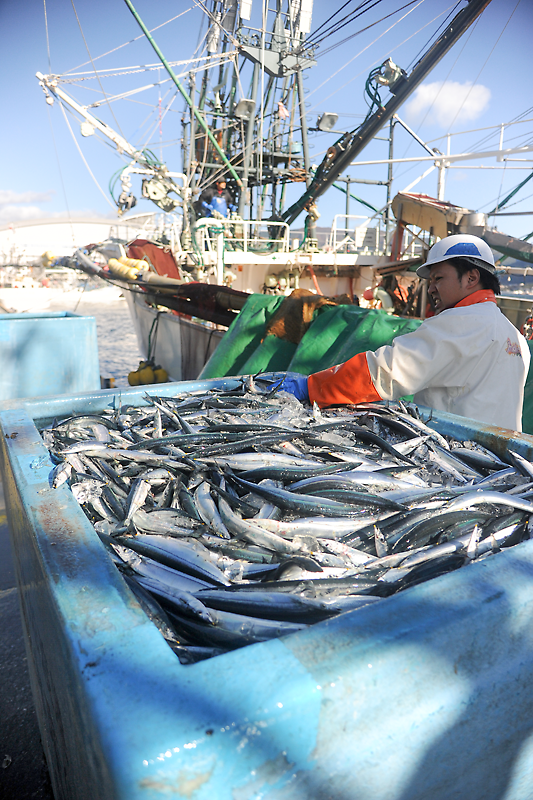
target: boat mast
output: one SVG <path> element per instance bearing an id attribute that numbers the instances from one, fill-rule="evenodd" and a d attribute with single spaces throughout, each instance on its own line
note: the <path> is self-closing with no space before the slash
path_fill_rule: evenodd
<path id="1" fill-rule="evenodd" d="M 418 62 L 409 76 L 403 75 L 391 85 L 392 98 L 384 106 L 380 106 L 357 130 L 345 134 L 330 148 L 316 172 L 311 184 L 301 198 L 282 215 L 285 222 L 292 224 L 301 212 L 325 192 L 351 163 L 353 159 L 377 134 L 383 126 L 393 115 L 455 43 L 486 8 L 491 0 L 469 0 L 468 6 L 460 11 L 429 50 Z"/>
<path id="2" fill-rule="evenodd" d="M 312 0 L 275 0 L 274 6 L 264 5 L 261 27 L 248 27 L 251 14 L 252 0 L 212 0 L 208 13 L 207 50 L 212 55 L 221 55 L 233 45 L 237 51 L 233 56 L 233 75 L 230 86 L 228 79 L 228 69 L 219 68 L 217 78 L 211 81 L 208 66 L 204 72 L 201 95 L 198 105 L 205 103 L 213 115 L 211 128 L 223 143 L 223 148 L 242 184 L 242 189 L 232 180 L 225 165 L 204 147 L 203 156 L 190 163 L 197 176 L 197 192 L 211 185 L 220 177 L 228 178 L 230 190 L 238 195 L 238 210 L 241 217 L 250 217 L 253 206 L 261 217 L 270 197 L 272 217 L 279 217 L 279 207 L 283 201 L 283 185 L 309 176 L 309 153 L 301 77 L 302 70 L 314 65 L 313 53 L 305 47 L 304 41 L 311 24 Z M 301 136 L 301 143 L 293 142 L 294 122 L 294 102 L 299 109 L 300 124 L 297 128 Z M 191 140 L 188 151 L 195 152 L 195 143 Z M 238 84 L 240 88 L 240 97 L 236 94 Z"/>

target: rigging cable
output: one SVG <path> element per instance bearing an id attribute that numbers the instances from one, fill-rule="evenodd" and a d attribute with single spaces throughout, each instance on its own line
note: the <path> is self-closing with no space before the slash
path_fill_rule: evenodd
<path id="1" fill-rule="evenodd" d="M 51 67 L 51 59 L 50 48 L 49 35 L 47 15 L 46 0 L 43 0 L 45 26 L 46 34 L 47 52 L 48 56 L 49 74 L 52 72 Z"/>
<path id="2" fill-rule="evenodd" d="M 492 215 L 496 213 L 507 204 L 507 203 L 532 177 L 533 179 L 533 172 L 532 172 L 520 183 L 500 202 L 496 206 L 492 211 L 487 214 L 488 216 Z"/>
<path id="3" fill-rule="evenodd" d="M 521 0 L 517 0 L 517 2 L 507 21 L 499 34 L 497 39 L 478 73 L 475 80 L 452 121 L 448 127 L 448 133 L 450 130 L 471 93 L 485 67 L 493 53 L 503 34 L 515 12 Z"/>
<path id="4" fill-rule="evenodd" d="M 348 66 L 357 58 L 365 52 L 410 14 L 418 8 L 425 0 L 419 0 L 417 4 L 388 28 L 380 34 L 371 42 L 348 61 L 344 64 L 334 73 L 309 93 L 308 98 L 310 97 Z M 366 71 L 369 69 L 366 68 L 352 78 L 325 98 L 322 98 L 320 102 L 308 111 L 314 110 L 318 105 L 322 104 Z M 400 46 L 402 45 L 430 24 L 432 20 L 402 42 Z M 382 59 L 378 59 L 373 62 L 374 66 L 379 63 Z M 437 19 L 441 14 L 434 18 Z"/>
<path id="5" fill-rule="evenodd" d="M 71 84 L 101 78 L 108 78 L 139 73 L 149 71 L 160 71 L 160 62 L 155 64 L 134 65 L 127 67 L 121 67 L 109 68 L 107 72 L 103 71 L 102 72 L 96 71 L 70 74 L 65 77 L 65 75 L 55 76 L 60 83 Z M 171 67 L 191 64 L 202 61 L 210 61 L 215 63 L 201 64 L 183 73 L 179 73 L 179 78 L 192 72 L 200 71 L 226 63 L 237 54 L 236 49 L 225 53 L 216 54 L 209 56 L 199 56 L 195 58 L 167 62 Z"/>
<path id="6" fill-rule="evenodd" d="M 199 0 L 193 0 L 196 6 L 200 8 L 207 16 L 211 21 L 211 23 L 215 25 L 220 29 L 220 33 L 224 33 L 232 42 L 233 46 L 237 48 L 239 45 L 239 43 L 235 36 L 226 29 L 216 17 L 213 13 L 209 11 L 205 5 Z"/>
<path id="7" fill-rule="evenodd" d="M 95 74 L 97 74 L 97 72 L 92 59 L 82 28 L 77 12 L 74 2 L 74 0 L 70 0 L 77 20 L 81 35 L 83 40 L 93 67 Z M 98 76 L 98 81 L 100 85 L 102 93 L 106 99 L 109 108 L 112 116 L 116 124 L 121 135 L 125 138 L 123 133 L 117 120 L 115 116 L 112 108 L 107 98 L 106 94 L 100 81 L 100 79 Z"/>
<path id="8" fill-rule="evenodd" d="M 390 18 L 404 9 L 414 4 L 417 0 L 411 0 L 409 2 L 383 17 L 345 38 L 332 45 L 318 54 L 317 58 L 326 55 L 338 47 L 344 44 L 359 35 L 367 31 L 384 21 Z"/>
<path id="9" fill-rule="evenodd" d="M 131 44 L 143 38 L 145 34 L 141 34 L 133 39 L 118 46 L 109 51 L 98 56 L 94 57 L 94 61 L 98 60 L 119 50 L 126 46 Z M 192 5 L 191 7 L 172 18 L 150 30 L 151 33 L 177 19 L 190 11 L 194 9 Z M 63 73 L 65 75 L 90 63 L 94 66 L 92 58 L 90 61 L 83 62 L 77 66 L 72 68 Z"/>
<path id="10" fill-rule="evenodd" d="M 338 9 L 317 28 L 311 36 L 310 38 L 315 35 L 323 28 L 338 14 L 352 2 L 352 0 L 348 0 Z M 356 11 L 362 7 L 363 3 L 354 11 Z M 308 39 L 305 43 L 307 44 Z"/>
<path id="11" fill-rule="evenodd" d="M 110 201 L 106 194 L 100 186 L 96 178 L 92 172 L 88 164 L 78 143 L 74 134 L 62 103 L 59 103 L 60 107 L 62 111 L 65 121 L 67 125 L 81 157 L 88 171 L 96 185 L 99 190 L 104 197 L 107 203 L 116 211 L 116 207 Z"/>
<path id="12" fill-rule="evenodd" d="M 69 204 L 59 158 L 49 105 L 47 105 L 47 112 L 57 164 L 62 190 L 72 237 L 73 246 L 76 247 L 74 232 Z M 45 25 L 47 46 L 48 59 L 49 69 L 51 74 L 51 60 L 48 25 L 47 15 L 46 0 L 43 0 Z"/>
<path id="13" fill-rule="evenodd" d="M 346 26 L 379 4 L 383 0 L 375 0 L 375 2 L 367 8 L 363 8 L 364 4 L 368 6 L 370 0 L 367 0 L 367 2 L 363 3 L 354 10 L 354 11 L 347 15 L 317 37 L 317 31 L 311 34 L 305 41 L 305 47 L 316 47 L 327 38 L 333 35 Z"/>
<path id="14" fill-rule="evenodd" d="M 475 86 L 476 86 L 480 76 L 487 64 L 501 38 L 516 10 L 521 0 L 517 0 L 516 4 L 507 21 L 497 37 L 496 41 L 490 51 L 468 92 L 462 102 L 448 128 L 447 133 L 450 133 L 451 129 Z M 500 193 L 502 189 L 505 176 L 505 168 L 503 169 L 500 185 Z"/>
<path id="15" fill-rule="evenodd" d="M 453 7 L 448 15 L 433 34 L 419 51 L 406 68 L 406 72 L 410 72 L 415 64 L 421 59 L 423 53 L 428 50 L 432 42 L 436 40 L 450 19 L 456 12 L 462 0 L 458 0 L 455 6 Z"/>
<path id="16" fill-rule="evenodd" d="M 70 224 L 73 247 L 76 247 L 74 232 L 69 204 L 68 201 L 67 195 L 59 158 L 57 148 L 50 112 L 50 108 L 47 104 L 47 111 L 56 158 L 61 183 L 68 219 Z"/>
<path id="17" fill-rule="evenodd" d="M 265 70 L 265 53 L 266 25 L 268 10 L 268 0 L 263 0 L 262 7 L 262 28 L 261 51 L 261 98 L 259 128 L 259 156 L 258 185 L 262 187 L 264 144 L 263 138 L 264 132 L 264 110 L 265 94 L 264 90 Z M 258 219 L 262 220 L 263 204 L 263 194 L 259 189 L 258 194 Z"/>
<path id="18" fill-rule="evenodd" d="M 428 115 L 435 104 L 443 88 L 455 67 L 458 61 L 468 44 L 479 22 L 479 17 L 473 25 L 456 58 L 449 70 L 437 93 L 426 111 L 424 116 L 416 129 L 416 133 L 418 134 Z M 409 173 L 416 165 L 412 165 L 408 166 L 398 175 L 396 179 L 400 178 Z M 401 158 L 405 158 L 413 145 L 413 141 L 411 138 Z"/>
<path id="19" fill-rule="evenodd" d="M 158 126 L 162 124 L 162 122 L 170 108 L 178 96 L 178 92 L 175 92 L 171 99 L 165 108 L 162 114 L 160 113 L 159 118 L 155 120 L 154 126 L 151 133 L 148 136 L 143 147 L 143 151 L 149 143 L 156 131 Z M 161 136 L 160 136 L 160 147 L 162 143 Z M 162 134 L 162 129 L 159 133 Z M 160 163 L 162 163 L 161 158 L 160 159 Z"/>

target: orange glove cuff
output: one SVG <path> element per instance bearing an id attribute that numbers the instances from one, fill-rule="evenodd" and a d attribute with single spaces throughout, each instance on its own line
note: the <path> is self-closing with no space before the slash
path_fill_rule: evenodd
<path id="1" fill-rule="evenodd" d="M 308 379 L 308 386 L 310 402 L 315 402 L 321 407 L 332 405 L 355 404 L 365 402 L 371 402 L 382 399 L 376 390 L 371 378 L 365 353 L 360 353 L 342 364 L 330 368 L 310 375 Z"/>

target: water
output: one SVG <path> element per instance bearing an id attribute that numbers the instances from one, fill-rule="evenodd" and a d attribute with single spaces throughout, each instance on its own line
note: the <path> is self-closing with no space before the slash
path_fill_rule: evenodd
<path id="1" fill-rule="evenodd" d="M 120 289 L 113 286 L 103 286 L 105 287 L 83 292 L 65 292 L 60 299 L 52 303 L 44 310 L 73 312 L 82 316 L 94 316 L 96 320 L 100 368 L 100 374 L 105 377 L 114 377 L 115 386 L 121 388 L 128 387 L 127 375 L 131 371 L 137 369 L 141 356 L 127 304 Z"/>
<path id="2" fill-rule="evenodd" d="M 530 276 L 514 275 L 499 275 L 502 295 L 522 297 L 524 299 L 533 299 L 533 281 Z"/>

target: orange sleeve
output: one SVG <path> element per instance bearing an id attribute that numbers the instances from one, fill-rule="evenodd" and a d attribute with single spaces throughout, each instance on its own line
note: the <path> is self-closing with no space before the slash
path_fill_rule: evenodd
<path id="1" fill-rule="evenodd" d="M 372 381 L 368 367 L 366 353 L 360 353 L 344 363 L 310 375 L 308 379 L 308 390 L 311 403 L 315 402 L 321 407 L 332 405 L 353 404 L 364 402 L 370 402 L 382 399 Z"/>

